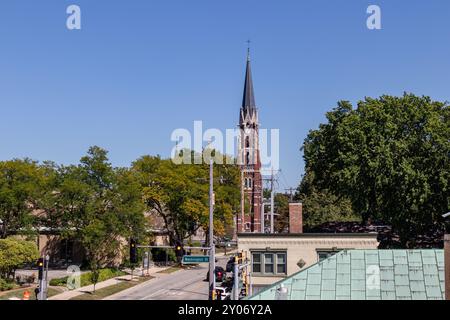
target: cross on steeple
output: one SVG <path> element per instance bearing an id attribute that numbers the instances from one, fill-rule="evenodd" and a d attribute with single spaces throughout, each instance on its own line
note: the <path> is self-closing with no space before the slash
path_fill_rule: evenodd
<path id="1" fill-rule="evenodd" d="M 249 39 L 246 41 L 247 43 L 248 48 L 247 53 L 247 59 L 249 62 L 250 58 L 250 48 L 251 40 Z"/>

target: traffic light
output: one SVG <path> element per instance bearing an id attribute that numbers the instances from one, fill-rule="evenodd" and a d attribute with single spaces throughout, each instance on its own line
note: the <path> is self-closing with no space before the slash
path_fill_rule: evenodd
<path id="1" fill-rule="evenodd" d="M 243 253 L 242 251 L 238 253 L 237 258 L 238 264 L 242 264 L 244 262 L 243 259 Z"/>
<path id="2" fill-rule="evenodd" d="M 175 253 L 177 257 L 181 257 L 185 254 L 184 253 L 183 245 L 179 242 L 178 241 L 175 247 Z"/>
<path id="3" fill-rule="evenodd" d="M 132 264 L 136 264 L 138 262 L 137 255 L 137 245 L 136 240 L 132 238 L 130 241 L 130 261 Z"/>
<path id="4" fill-rule="evenodd" d="M 38 267 L 38 278 L 39 280 L 43 280 L 44 268 L 44 259 L 42 258 L 41 257 L 38 261 L 37 265 Z"/>

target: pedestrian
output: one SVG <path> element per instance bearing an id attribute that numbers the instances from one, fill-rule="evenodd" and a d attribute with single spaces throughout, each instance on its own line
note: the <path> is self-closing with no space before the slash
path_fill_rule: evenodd
<path id="1" fill-rule="evenodd" d="M 217 299 L 218 301 L 222 301 L 222 290 L 216 290 L 217 295 Z"/>

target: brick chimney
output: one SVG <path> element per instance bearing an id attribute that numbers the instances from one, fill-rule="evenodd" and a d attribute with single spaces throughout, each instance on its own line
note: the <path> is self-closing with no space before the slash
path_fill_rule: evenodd
<path id="1" fill-rule="evenodd" d="M 302 207 L 302 203 L 289 203 L 289 233 L 303 233 L 303 224 Z"/>
<path id="2" fill-rule="evenodd" d="M 445 298 L 446 300 L 450 300 L 450 234 L 445 234 L 444 239 L 444 254 L 445 274 Z"/>

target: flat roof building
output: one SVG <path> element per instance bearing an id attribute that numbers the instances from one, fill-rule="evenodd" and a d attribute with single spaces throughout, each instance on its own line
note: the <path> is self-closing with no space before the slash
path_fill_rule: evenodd
<path id="1" fill-rule="evenodd" d="M 368 234 L 317 234 L 313 233 L 287 234 L 251 234 L 245 233 L 238 235 L 238 250 L 243 251 L 246 256 L 251 262 L 251 266 L 250 270 L 252 278 L 252 282 L 255 292 L 266 286 L 271 285 L 337 253 L 342 250 L 355 249 L 376 249 L 379 244 L 376 233 Z"/>

